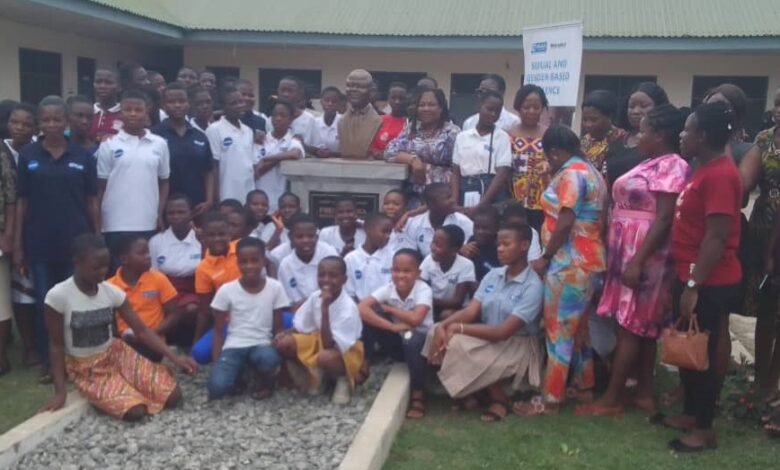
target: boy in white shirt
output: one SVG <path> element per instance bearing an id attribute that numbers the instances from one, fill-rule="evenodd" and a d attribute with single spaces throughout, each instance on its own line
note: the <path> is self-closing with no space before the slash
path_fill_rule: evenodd
<path id="1" fill-rule="evenodd" d="M 290 127 L 294 136 L 300 140 L 305 146 L 311 142 L 315 119 L 313 114 L 304 109 L 305 97 L 305 87 L 303 81 L 296 77 L 292 76 L 286 76 L 281 79 L 278 85 L 277 95 L 280 100 L 286 101 L 294 105 L 294 110 Z M 272 130 L 275 125 L 272 120 L 271 124 Z"/>
<path id="2" fill-rule="evenodd" d="M 327 256 L 338 256 L 335 250 L 328 245 L 318 242 L 317 227 L 313 218 L 306 214 L 299 214 L 290 221 L 290 232 L 291 244 L 295 251 L 283 258 L 278 267 L 278 279 L 283 285 L 291 304 L 290 311 L 295 312 L 311 294 L 318 290 L 317 273 L 319 262 Z"/>
<path id="3" fill-rule="evenodd" d="M 411 400 L 406 416 L 410 419 L 419 419 L 425 416 L 425 395 L 424 390 L 427 362 L 421 354 L 427 332 L 433 324 L 433 303 L 431 287 L 419 279 L 420 256 L 416 251 L 409 249 L 401 249 L 394 255 L 392 270 L 392 283 L 379 288 L 367 298 L 361 301 L 358 307 L 364 326 L 363 338 L 372 345 L 374 341 L 395 360 L 405 362 L 409 370 L 411 387 Z"/>
<path id="4" fill-rule="evenodd" d="M 102 230 L 112 256 L 112 273 L 119 264 L 117 252 L 119 241 L 127 235 L 140 235 L 149 240 L 162 225 L 162 215 L 169 192 L 170 159 L 167 141 L 145 129 L 148 118 L 148 99 L 142 91 L 128 90 L 123 93 L 120 103 L 123 127 L 117 134 L 104 141 L 96 151 L 99 193 L 98 199 L 101 210 Z"/>
<path id="5" fill-rule="evenodd" d="M 433 293 L 434 319 L 438 321 L 445 319 L 457 311 L 464 307 L 469 296 L 473 291 L 476 280 L 474 265 L 469 259 L 458 254 L 464 242 L 464 235 L 462 230 L 454 225 L 446 225 L 436 230 L 431 247 L 431 254 L 426 257 L 421 266 L 421 279 L 431 286 Z"/>
<path id="6" fill-rule="evenodd" d="M 307 142 L 307 152 L 319 158 L 331 158 L 340 156 L 340 150 L 338 130 L 338 123 L 340 116 L 338 113 L 338 107 L 341 101 L 341 93 L 339 89 L 335 87 L 327 87 L 322 90 L 320 100 L 323 111 L 323 115 L 316 118 L 314 122 L 311 142 Z"/>
<path id="7" fill-rule="evenodd" d="M 276 374 L 281 363 L 281 358 L 272 344 L 274 336 L 282 330 L 283 309 L 290 304 L 282 287 L 277 281 L 264 277 L 265 249 L 263 242 L 254 238 L 247 237 L 238 242 L 236 249 L 238 266 L 241 274 L 239 279 L 227 283 L 220 287 L 212 301 L 211 306 L 215 321 L 213 347 L 213 357 L 217 358 L 211 370 L 208 381 L 208 399 L 219 399 L 235 391 L 237 382 L 244 367 L 249 363 L 259 375 L 252 397 L 259 400 L 270 397 L 273 392 Z M 227 323 L 227 334 L 223 333 Z"/>
<path id="8" fill-rule="evenodd" d="M 317 276 L 319 290 L 313 293 L 297 311 L 293 321 L 293 330 L 281 333 L 273 342 L 283 357 L 305 367 L 309 373 L 308 383 L 315 389 L 319 387 L 323 374 L 326 378 L 337 380 L 333 396 L 334 403 L 345 404 L 350 400 L 349 390 L 355 386 L 364 358 L 363 345 L 361 341 L 362 325 L 356 305 L 343 288 L 346 281 L 346 266 L 342 258 L 334 256 L 324 258 L 319 264 Z"/>
<path id="9" fill-rule="evenodd" d="M 467 240 L 473 235 L 473 222 L 466 216 L 455 211 L 455 202 L 450 185 L 443 183 L 432 183 L 426 187 L 423 193 L 423 198 L 428 209 L 426 212 L 409 219 L 403 232 L 403 242 L 406 248 L 418 250 L 424 256 L 430 255 L 430 246 L 436 229 L 446 225 L 456 225 L 462 229 Z"/>
<path id="10" fill-rule="evenodd" d="M 330 245 L 343 257 L 353 250 L 365 242 L 366 236 L 364 229 L 358 226 L 358 221 L 357 206 L 353 198 L 347 196 L 339 198 L 336 202 L 335 207 L 335 225 L 323 228 L 320 232 L 319 236 L 319 240 Z"/>
<path id="11" fill-rule="evenodd" d="M 255 158 L 257 163 L 254 168 L 255 174 L 255 187 L 266 192 L 270 201 L 277 201 L 279 197 L 287 191 L 287 179 L 281 172 L 281 162 L 285 160 L 295 160 L 305 158 L 303 144 L 294 136 L 290 128 L 294 107 L 291 103 L 284 101 L 278 101 L 274 106 L 271 117 L 273 128 L 272 132 L 266 135 L 262 144 L 255 145 Z M 275 210 L 276 206 L 272 206 L 270 210 Z"/>
<path id="12" fill-rule="evenodd" d="M 254 133 L 251 128 L 241 122 L 240 118 L 243 113 L 243 97 L 237 88 L 229 87 L 223 90 L 221 97 L 223 116 L 207 128 L 206 132 L 212 151 L 213 157 L 217 165 L 215 172 L 217 176 L 217 187 L 215 191 L 219 196 L 219 200 L 234 199 L 242 202 L 251 190 L 255 189 L 254 166 L 256 162 L 254 148 Z"/>
<path id="13" fill-rule="evenodd" d="M 394 227 L 391 218 L 384 214 L 378 213 L 368 217 L 364 224 L 366 235 L 365 242 L 344 257 L 347 268 L 347 279 L 346 290 L 349 295 L 358 302 L 368 297 L 377 289 L 391 282 L 391 271 L 394 252 L 389 240 Z"/>

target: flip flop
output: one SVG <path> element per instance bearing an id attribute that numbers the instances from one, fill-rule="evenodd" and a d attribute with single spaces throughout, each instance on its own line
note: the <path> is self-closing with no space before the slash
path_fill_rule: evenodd
<path id="1" fill-rule="evenodd" d="M 674 451 L 680 453 L 696 453 L 717 448 L 717 443 L 714 441 L 709 441 L 703 445 L 699 446 L 691 446 L 684 443 L 680 438 L 675 438 L 668 443 L 669 447 Z"/>
<path id="2" fill-rule="evenodd" d="M 480 416 L 480 421 L 484 423 L 493 423 L 498 422 L 502 420 L 507 416 L 509 412 L 506 404 L 499 402 L 495 402 L 490 404 L 486 411 Z"/>
<path id="3" fill-rule="evenodd" d="M 409 407 L 406 414 L 406 418 L 414 420 L 421 419 L 425 416 L 425 405 L 423 399 L 415 399 L 411 399 Z"/>

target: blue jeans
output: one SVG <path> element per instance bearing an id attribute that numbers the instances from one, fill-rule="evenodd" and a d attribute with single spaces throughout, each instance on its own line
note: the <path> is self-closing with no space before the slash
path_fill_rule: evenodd
<path id="1" fill-rule="evenodd" d="M 55 285 L 65 280 L 72 275 L 72 266 L 70 262 L 47 262 L 34 262 L 30 264 L 30 273 L 34 288 L 36 299 L 35 336 L 34 340 L 36 350 L 43 364 L 47 365 L 49 361 L 48 353 L 49 349 L 49 344 L 44 312 L 45 308 L 45 298 L 48 291 Z"/>
<path id="2" fill-rule="evenodd" d="M 192 357 L 198 364 L 205 365 L 211 363 L 212 359 L 212 352 L 213 338 L 214 334 L 213 329 L 209 329 L 204 335 L 200 337 L 192 347 L 191 352 Z M 294 314 L 288 311 L 283 311 L 283 329 L 292 329 Z M 227 334 L 227 325 L 225 331 L 225 337 Z"/>
<path id="3" fill-rule="evenodd" d="M 281 363 L 281 357 L 273 346 L 251 346 L 253 347 L 224 349 L 215 363 L 211 370 L 208 382 L 208 391 L 209 399 L 219 399 L 233 392 L 237 381 L 244 367 L 248 363 L 261 373 L 272 374 L 276 372 Z"/>

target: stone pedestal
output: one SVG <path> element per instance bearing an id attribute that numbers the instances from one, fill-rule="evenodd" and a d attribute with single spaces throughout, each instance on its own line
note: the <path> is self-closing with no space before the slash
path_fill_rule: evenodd
<path id="1" fill-rule="evenodd" d="M 381 209 L 381 203 L 386 193 L 392 189 L 399 188 L 408 177 L 408 167 L 402 164 L 388 163 L 380 161 L 363 161 L 340 159 L 304 159 L 281 162 L 281 172 L 290 180 L 291 190 L 301 198 L 302 210 L 309 213 L 317 219 L 321 226 L 332 224 L 335 200 L 342 195 L 350 195 L 356 200 L 360 217 Z"/>

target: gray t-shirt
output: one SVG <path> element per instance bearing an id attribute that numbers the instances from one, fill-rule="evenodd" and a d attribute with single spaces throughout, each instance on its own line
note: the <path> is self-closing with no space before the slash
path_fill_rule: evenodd
<path id="1" fill-rule="evenodd" d="M 505 266 L 493 269 L 486 274 L 474 296 L 481 304 L 481 322 L 486 325 L 495 326 L 502 324 L 510 314 L 522 319 L 525 326 L 516 334 L 524 336 L 537 336 L 540 331 L 540 320 L 543 303 L 543 283 L 536 273 L 529 266 L 523 272 L 511 279 L 506 279 L 506 270 L 508 269 Z"/>

